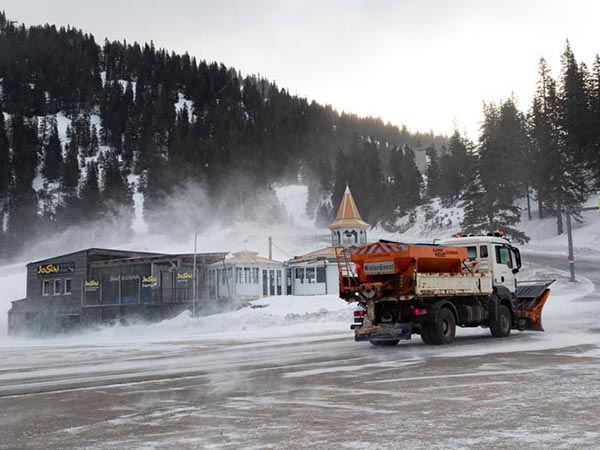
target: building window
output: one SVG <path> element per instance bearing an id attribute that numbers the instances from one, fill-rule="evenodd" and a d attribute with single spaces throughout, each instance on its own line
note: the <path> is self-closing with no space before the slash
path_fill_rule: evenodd
<path id="1" fill-rule="evenodd" d="M 274 270 L 269 270 L 269 291 L 271 296 L 276 295 L 275 292 L 275 275 Z"/>
<path id="2" fill-rule="evenodd" d="M 61 279 L 58 279 L 54 280 L 54 290 L 53 295 L 61 295 L 62 293 L 62 281 Z"/>
<path id="3" fill-rule="evenodd" d="M 51 292 L 51 281 L 49 280 L 43 280 L 42 283 L 42 295 L 45 296 L 49 296 Z"/>
<path id="4" fill-rule="evenodd" d="M 336 246 L 340 244 L 340 239 L 339 232 L 335 231 L 333 231 L 332 234 L 333 245 Z"/>
<path id="5" fill-rule="evenodd" d="M 263 296 L 267 296 L 268 294 L 268 274 L 267 270 L 263 270 Z"/>
<path id="6" fill-rule="evenodd" d="M 236 268 L 236 283 L 239 284 L 243 284 L 243 272 L 242 268 Z"/>
<path id="7" fill-rule="evenodd" d="M 298 282 L 301 284 L 305 283 L 304 282 L 304 268 L 296 268 L 295 271 L 295 278 L 300 281 Z"/>
<path id="8" fill-rule="evenodd" d="M 281 270 L 277 270 L 277 295 L 282 295 L 282 272 Z"/>
<path id="9" fill-rule="evenodd" d="M 313 284 L 317 281 L 316 280 L 315 268 L 313 267 L 309 268 L 306 268 L 306 280 L 307 284 Z"/>
<path id="10" fill-rule="evenodd" d="M 250 284 L 251 282 L 251 269 L 249 268 L 244 268 L 244 280 L 245 284 Z"/>
<path id="11" fill-rule="evenodd" d="M 366 244 L 366 232 L 361 230 L 360 233 L 360 243 L 362 244 Z"/>
<path id="12" fill-rule="evenodd" d="M 343 234 L 343 243 L 347 245 L 358 243 L 357 234 L 355 230 L 345 230 Z"/>
<path id="13" fill-rule="evenodd" d="M 72 290 L 72 283 L 71 279 L 65 279 L 64 292 L 66 294 L 71 294 Z"/>
<path id="14" fill-rule="evenodd" d="M 259 268 L 252 268 L 252 283 L 255 284 L 259 284 Z"/>
<path id="15" fill-rule="evenodd" d="M 316 270 L 316 278 L 317 283 L 325 283 L 326 281 L 326 274 L 325 276 L 326 268 L 324 267 L 317 267 Z"/>

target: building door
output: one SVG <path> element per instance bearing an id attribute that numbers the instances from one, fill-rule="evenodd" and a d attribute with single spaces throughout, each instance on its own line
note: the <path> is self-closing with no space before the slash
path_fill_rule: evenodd
<path id="1" fill-rule="evenodd" d="M 267 270 L 263 270 L 262 272 L 263 276 L 262 275 L 263 280 L 262 284 L 263 290 L 263 296 L 268 296 L 268 272 Z"/>
<path id="2" fill-rule="evenodd" d="M 269 270 L 269 287 L 270 287 L 269 291 L 271 296 L 274 296 L 276 291 L 275 290 L 275 275 L 274 270 Z"/>
<path id="3" fill-rule="evenodd" d="M 286 275 L 287 295 L 292 295 L 292 270 L 291 268 L 287 268 L 286 271 Z"/>

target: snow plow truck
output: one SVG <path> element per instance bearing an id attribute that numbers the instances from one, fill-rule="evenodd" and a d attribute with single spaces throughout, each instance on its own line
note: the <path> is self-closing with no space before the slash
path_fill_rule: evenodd
<path id="1" fill-rule="evenodd" d="M 383 240 L 360 246 L 336 249 L 341 298 L 348 302 L 357 302 L 352 326 L 356 341 L 369 341 L 372 345 L 391 346 L 418 333 L 425 344 L 436 345 L 450 344 L 454 340 L 456 327 L 488 327 L 493 337 L 507 337 L 513 329 L 543 331 L 541 317 L 543 306 L 548 298 L 553 280 L 518 282 L 516 276 L 521 266 L 521 252 L 499 233 L 484 236 L 458 236 L 431 244 L 409 244 Z"/>

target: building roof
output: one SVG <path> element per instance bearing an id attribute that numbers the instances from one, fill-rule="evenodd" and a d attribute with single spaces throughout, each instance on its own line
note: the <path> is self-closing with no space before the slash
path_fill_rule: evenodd
<path id="1" fill-rule="evenodd" d="M 330 229 L 345 228 L 363 228 L 365 229 L 369 228 L 369 224 L 363 221 L 361 217 L 348 185 L 347 185 L 338 210 L 336 218 L 329 226 Z"/>
<path id="2" fill-rule="evenodd" d="M 55 259 L 78 254 L 81 253 L 88 253 L 88 256 L 96 256 L 98 255 L 103 256 L 114 257 L 114 259 L 119 259 L 137 256 L 153 256 L 160 255 L 159 253 L 135 251 L 121 250 L 108 249 L 98 248 L 88 248 L 60 255 L 58 255 L 48 258 L 31 262 L 27 264 L 28 266 L 32 264 L 38 264 Z"/>
<path id="3" fill-rule="evenodd" d="M 151 254 L 140 256 L 136 256 L 125 258 L 113 259 L 102 261 L 97 261 L 91 262 L 92 266 L 110 265 L 119 264 L 121 265 L 135 263 L 146 263 L 151 262 L 155 264 L 170 263 L 174 260 L 179 260 L 184 263 L 192 264 L 195 256 L 198 264 L 210 264 L 220 262 L 225 259 L 227 253 L 223 252 L 211 252 L 209 253 L 196 253 L 196 256 L 192 253 L 178 254 Z"/>
<path id="4" fill-rule="evenodd" d="M 300 256 L 296 256 L 293 258 L 287 261 L 287 265 L 307 264 L 325 260 L 336 260 L 335 247 L 326 247 Z"/>
<path id="5" fill-rule="evenodd" d="M 247 250 L 241 250 L 241 251 L 233 253 L 233 256 L 219 263 L 212 264 L 213 267 L 217 265 L 228 264 L 241 264 L 266 265 L 279 265 L 284 264 L 279 261 L 258 256 L 258 252 Z"/>

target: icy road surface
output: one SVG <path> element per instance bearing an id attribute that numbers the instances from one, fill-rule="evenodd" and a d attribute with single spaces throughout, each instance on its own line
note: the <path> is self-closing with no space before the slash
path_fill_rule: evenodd
<path id="1" fill-rule="evenodd" d="M 447 347 L 424 346 L 418 337 L 393 348 L 379 348 L 353 342 L 347 323 L 340 321 L 320 326 L 299 324 L 272 328 L 270 333 L 222 331 L 213 322 L 211 332 L 204 337 L 182 334 L 182 339 L 153 339 L 125 334 L 93 339 L 84 334 L 79 341 L 57 339 L 45 342 L 7 339 L 0 343 L 0 449 L 131 449 L 463 449 L 600 448 L 600 260 L 577 261 L 579 273 L 595 283 L 558 284 L 543 315 L 547 333 L 513 333 L 508 339 L 492 339 L 486 329 L 458 330 L 456 343 Z M 541 256 L 530 259 L 563 269 L 565 261 Z"/>

